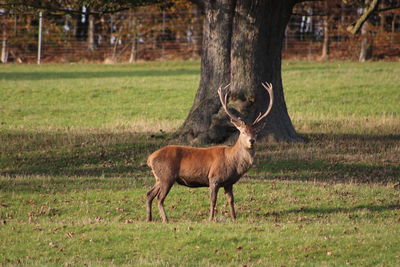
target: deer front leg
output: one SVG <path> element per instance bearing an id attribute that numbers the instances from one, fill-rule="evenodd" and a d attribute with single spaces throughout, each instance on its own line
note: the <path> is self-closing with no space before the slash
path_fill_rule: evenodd
<path id="1" fill-rule="evenodd" d="M 210 186 L 210 202 L 211 200 L 210 209 L 210 214 L 209 221 L 213 221 L 215 218 L 215 212 L 217 197 L 218 192 L 219 188 L 219 186 L 215 184 L 211 183 Z"/>
<path id="2" fill-rule="evenodd" d="M 233 185 L 228 185 L 224 187 L 228 202 L 230 206 L 231 212 L 231 214 L 232 220 L 236 220 L 236 215 L 234 205 Z"/>

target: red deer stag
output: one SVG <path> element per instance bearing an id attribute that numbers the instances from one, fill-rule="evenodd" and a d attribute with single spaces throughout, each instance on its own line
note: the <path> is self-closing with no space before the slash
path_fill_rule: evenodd
<path id="1" fill-rule="evenodd" d="M 247 124 L 239 117 L 234 116 L 227 108 L 227 104 L 228 92 L 223 92 L 229 85 L 222 89 L 220 86 L 218 93 L 223 109 L 230 118 L 232 123 L 240 132 L 240 134 L 234 146 L 216 146 L 205 148 L 200 148 L 170 145 L 157 150 L 148 157 L 147 164 L 151 168 L 156 180 L 155 184 L 147 194 L 147 221 L 152 221 L 152 201 L 157 195 L 158 201 L 158 205 L 163 222 L 168 222 L 163 203 L 166 197 L 175 182 L 188 187 L 209 187 L 211 204 L 210 209 L 210 221 L 214 220 L 217 194 L 220 187 L 224 188 L 230 206 L 232 219 L 236 220 L 236 215 L 234 207 L 233 185 L 246 173 L 253 163 L 255 152 L 255 142 L 259 131 L 264 127 L 264 123 L 260 122 L 270 113 L 273 103 L 273 96 L 272 85 L 268 83 L 262 83 L 262 86 L 268 91 L 270 102 L 268 107 L 265 113 L 258 116 L 253 123 Z"/>

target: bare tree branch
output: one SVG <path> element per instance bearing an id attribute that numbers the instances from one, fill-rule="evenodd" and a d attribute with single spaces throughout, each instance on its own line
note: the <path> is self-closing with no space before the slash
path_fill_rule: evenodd
<path id="1" fill-rule="evenodd" d="M 380 1 L 381 0 L 372 0 L 368 7 L 366 8 L 360 18 L 353 24 L 347 27 L 347 31 L 348 31 L 353 34 L 356 34 L 360 29 L 364 23 L 377 8 Z"/>
<path id="2" fill-rule="evenodd" d="M 189 0 L 187 1 L 191 2 L 201 8 L 203 8 L 205 4 L 206 0 Z"/>
<path id="3" fill-rule="evenodd" d="M 375 10 L 375 13 L 389 11 L 389 10 L 400 9 L 400 4 L 398 4 L 396 5 L 380 9 Z"/>

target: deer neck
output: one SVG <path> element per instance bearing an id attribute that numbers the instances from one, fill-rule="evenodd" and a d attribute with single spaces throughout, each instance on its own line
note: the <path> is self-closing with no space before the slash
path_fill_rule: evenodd
<path id="1" fill-rule="evenodd" d="M 239 136 L 238 140 L 237 141 L 234 146 L 230 147 L 229 156 L 230 160 L 236 168 L 237 174 L 242 175 L 247 172 L 248 169 L 252 166 L 254 159 L 255 154 L 255 150 L 254 146 L 251 148 L 246 147 Z"/>

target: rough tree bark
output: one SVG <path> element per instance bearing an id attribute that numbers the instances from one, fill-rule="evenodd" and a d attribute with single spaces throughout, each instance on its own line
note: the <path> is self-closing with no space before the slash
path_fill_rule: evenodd
<path id="1" fill-rule="evenodd" d="M 266 120 L 266 126 L 260 136 L 280 141 L 299 141 L 303 139 L 296 133 L 287 111 L 284 97 L 281 74 L 281 52 L 285 29 L 290 17 L 295 0 L 211 0 L 201 2 L 205 15 L 203 31 L 203 40 L 201 64 L 201 81 L 193 105 L 187 118 L 177 134 L 188 142 L 199 144 L 225 142 L 237 133 L 231 125 L 222 109 L 217 96 L 217 87 L 230 83 L 231 94 L 229 100 L 229 106 L 238 111 L 240 116 L 248 121 L 252 121 L 259 113 L 264 111 L 268 102 L 267 96 L 260 82 L 266 81 L 273 83 L 275 99 L 272 111 Z"/>

